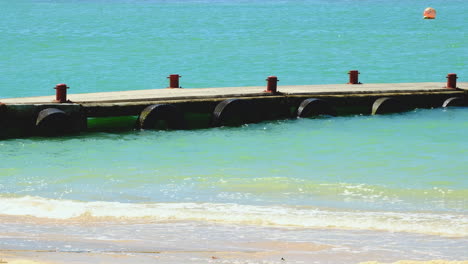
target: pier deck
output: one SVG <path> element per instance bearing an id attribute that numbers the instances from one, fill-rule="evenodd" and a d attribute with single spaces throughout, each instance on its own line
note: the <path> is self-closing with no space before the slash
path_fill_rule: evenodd
<path id="1" fill-rule="evenodd" d="M 48 96 L 13 98 L 0 98 L 0 138 L 17 137 L 40 135 L 53 135 L 90 130 L 90 124 L 95 124 L 96 118 L 117 118 L 128 117 L 130 129 L 165 129 L 191 129 L 259 122 L 265 120 L 269 120 L 300 117 L 311 117 L 321 115 L 380 114 L 405 111 L 410 109 L 468 105 L 468 82 L 458 83 L 457 88 L 446 88 L 446 83 L 429 82 L 421 83 L 339 84 L 315 85 L 287 85 L 275 87 L 267 86 L 208 88 L 177 88 L 72 94 L 67 94 L 65 84 L 56 85 L 57 94 Z"/>
<path id="2" fill-rule="evenodd" d="M 270 94 L 264 92 L 265 86 L 237 87 L 209 88 L 196 88 L 156 89 L 125 91 L 72 94 L 68 94 L 68 99 L 73 103 L 84 105 L 96 105 L 110 103 L 114 105 L 119 104 L 132 104 L 144 103 L 153 101 L 184 100 L 189 101 L 192 99 L 211 99 L 233 97 L 253 97 L 277 95 L 289 96 L 300 95 L 309 95 L 348 96 L 376 94 L 411 94 L 444 93 L 461 93 L 468 90 L 468 82 L 458 82 L 459 89 L 449 89 L 445 88 L 446 83 L 434 82 L 429 82 L 425 83 L 387 83 L 365 84 L 337 84 L 315 85 L 287 85 L 278 87 L 279 94 Z M 47 96 L 15 98 L 0 98 L 0 102 L 6 104 L 50 104 L 55 99 L 55 95 Z"/>

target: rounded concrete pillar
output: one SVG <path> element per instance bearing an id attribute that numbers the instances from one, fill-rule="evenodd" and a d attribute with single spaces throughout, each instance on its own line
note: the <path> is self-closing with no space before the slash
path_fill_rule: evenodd
<path id="1" fill-rule="evenodd" d="M 390 97 L 385 97 L 377 99 L 373 104 L 372 107 L 372 115 L 380 114 L 384 114 L 402 112 L 406 110 L 406 109 L 400 101 L 394 98 Z"/>
<path id="2" fill-rule="evenodd" d="M 336 112 L 334 108 L 326 101 L 322 99 L 314 98 L 308 98 L 310 99 L 305 99 L 300 105 L 297 111 L 297 117 L 312 117 L 316 116 L 325 115 L 336 116 Z"/>
<path id="3" fill-rule="evenodd" d="M 5 138 L 6 130 L 6 126 L 7 122 L 6 119 L 7 109 L 5 104 L 0 103 L 0 138 L 1 140 L 4 136 Z"/>
<path id="4" fill-rule="evenodd" d="M 71 117 L 63 111 L 59 109 L 55 108 L 47 108 L 40 111 L 36 119 L 36 124 L 35 122 L 36 129 L 39 135 L 46 136 L 54 136 L 66 134 L 71 132 L 72 130 Z"/>
<path id="5" fill-rule="evenodd" d="M 228 99 L 219 103 L 215 108 L 212 115 L 212 126 L 238 126 L 244 124 L 254 122 L 253 118 L 254 114 L 252 114 L 252 104 L 248 101 L 240 99 Z"/>
<path id="6" fill-rule="evenodd" d="M 142 111 L 138 119 L 138 127 L 141 129 L 185 129 L 186 124 L 184 117 L 182 113 L 176 106 L 169 104 L 155 104 L 147 107 Z"/>
<path id="7" fill-rule="evenodd" d="M 459 106 L 465 106 L 467 105 L 467 101 L 464 98 L 460 97 L 452 97 L 447 99 L 443 102 L 442 107 Z"/>
<path id="8" fill-rule="evenodd" d="M 1 121 L 6 117 L 7 109 L 6 105 L 1 103 L 0 104 L 0 121 Z"/>

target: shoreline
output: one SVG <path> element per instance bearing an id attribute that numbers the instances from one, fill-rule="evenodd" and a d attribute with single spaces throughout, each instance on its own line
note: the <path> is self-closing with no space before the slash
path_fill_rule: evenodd
<path id="1" fill-rule="evenodd" d="M 421 263 L 442 264 L 448 263 L 458 264 L 467 262 L 453 262 L 467 259 L 465 244 L 468 238 L 453 238 L 416 234 L 375 231 L 287 228 L 277 228 L 256 226 L 234 225 L 193 222 L 137 223 L 122 222 L 67 224 L 56 221 L 47 222 L 43 218 L 39 224 L 36 220 L 25 223 L 10 221 L 1 223 L 9 232 L 0 233 L 0 258 L 10 263 L 42 264 L 83 263 L 128 263 L 132 262 L 173 264 L 228 263 L 236 264 L 255 263 L 263 264 L 296 263 L 324 263 L 344 264 L 363 263 L 368 264 L 389 263 L 404 264 L 413 262 L 397 262 L 404 260 L 418 260 L 433 261 Z"/>
<path id="2" fill-rule="evenodd" d="M 116 263 L 116 264 L 133 262 L 137 261 L 142 264 L 155 262 L 167 264 L 180 263 L 220 263 L 229 264 L 252 263 L 265 264 L 288 263 L 306 263 L 312 259 L 306 254 L 297 253 L 295 246 L 289 249 L 277 251 L 237 252 L 230 252 L 176 251 L 158 252 L 120 253 L 116 252 L 112 253 L 72 252 L 65 252 L 26 250 L 0 250 L 0 264 L 62 264 L 73 263 L 77 264 L 98 263 Z M 348 262 L 356 264 L 468 264 L 468 260 L 449 260 L 438 259 L 434 260 L 402 260 L 386 262 L 375 261 L 355 262 Z M 315 263 L 327 262 L 327 259 L 314 259 Z"/>

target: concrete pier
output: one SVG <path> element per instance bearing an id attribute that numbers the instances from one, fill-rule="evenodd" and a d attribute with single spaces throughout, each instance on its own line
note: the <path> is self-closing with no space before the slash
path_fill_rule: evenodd
<path id="1" fill-rule="evenodd" d="M 296 117 L 299 107 L 301 106 L 300 116 L 304 116 L 306 112 L 312 115 L 326 112 L 318 108 L 325 107 L 337 115 L 358 114 L 374 114 L 418 108 L 426 108 L 448 106 L 452 104 L 466 105 L 468 89 L 468 82 L 459 82 L 456 88 L 447 88 L 447 83 L 429 82 L 427 83 L 394 83 L 352 84 L 302 85 L 290 85 L 278 86 L 276 91 L 268 91 L 266 86 L 206 88 L 159 89 L 73 94 L 73 87 L 70 87 L 68 97 L 59 104 L 54 95 L 48 96 L 16 98 L 0 98 L 0 133 L 8 137 L 24 136 L 37 134 L 39 122 L 38 115 L 44 109 L 56 109 L 43 112 L 43 116 L 50 112 L 50 123 L 64 122 L 66 117 L 69 132 L 86 131 L 86 119 L 94 117 L 139 116 L 140 120 L 150 127 L 148 120 L 141 119 L 150 117 L 171 123 L 176 115 L 173 111 L 177 111 L 187 122 L 183 127 L 187 129 L 228 124 L 218 118 L 237 118 L 240 123 L 256 122 L 264 120 Z M 143 110 L 152 105 L 151 112 L 147 109 L 142 118 Z M 157 107 L 153 105 L 171 105 L 171 107 Z M 390 100 L 380 98 L 390 98 Z"/>

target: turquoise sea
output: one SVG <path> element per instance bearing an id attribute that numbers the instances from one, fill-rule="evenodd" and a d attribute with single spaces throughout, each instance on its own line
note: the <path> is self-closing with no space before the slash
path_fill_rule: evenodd
<path id="1" fill-rule="evenodd" d="M 280 120 L 240 126 L 182 131 L 145 131 L 93 132 L 57 138 L 26 138 L 0 140 L 0 253 L 15 251 L 98 254 L 93 263 L 109 263 L 108 254 L 119 254 L 144 263 L 357 263 L 367 261 L 393 262 L 400 260 L 468 260 L 468 109 L 457 108 L 415 109 L 404 113 L 379 116 L 360 115 L 329 118 Z M 266 76 L 277 75 L 282 85 L 346 83 L 349 70 L 360 70 L 360 81 L 367 83 L 445 82 L 447 73 L 457 73 L 459 82 L 466 82 L 468 75 L 468 39 L 466 25 L 468 3 L 464 0 L 248 0 L 0 0 L 0 98 L 53 95 L 56 83 L 67 83 L 70 93 L 78 93 L 166 88 L 168 74 L 180 74 L 183 88 L 250 86 L 265 85 Z M 439 12 L 435 20 L 422 20 L 422 12 L 429 5 Z"/>

